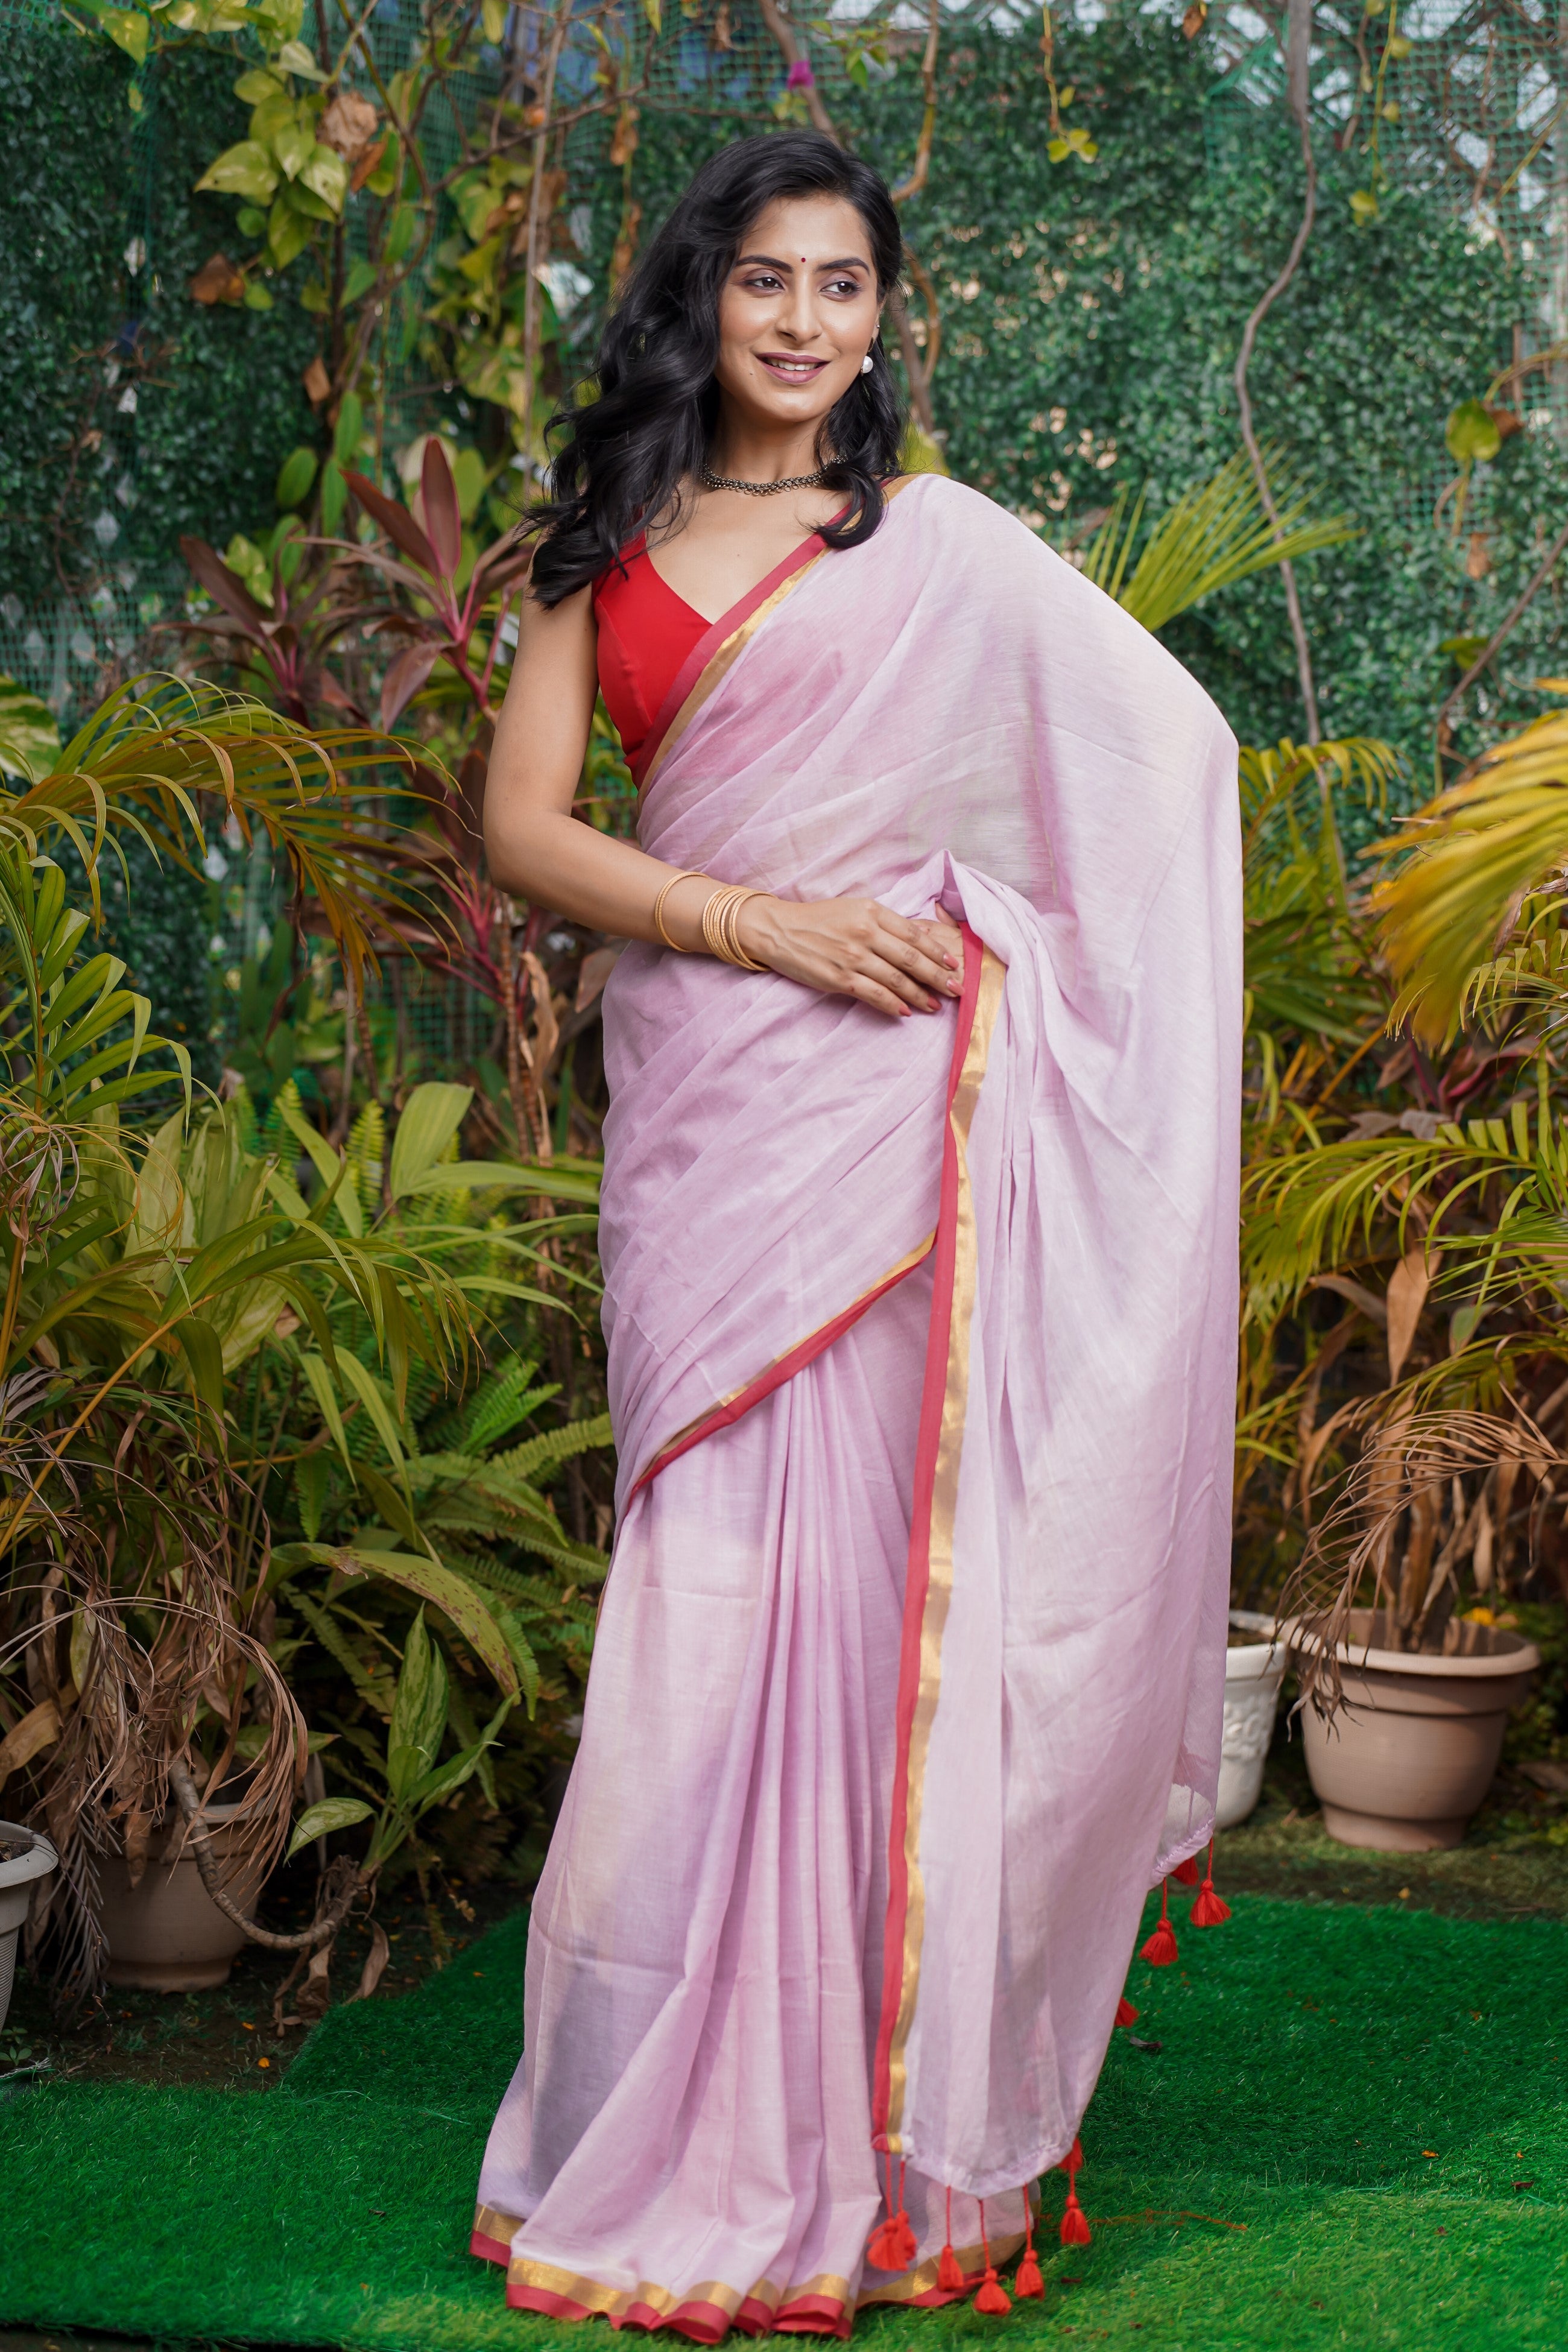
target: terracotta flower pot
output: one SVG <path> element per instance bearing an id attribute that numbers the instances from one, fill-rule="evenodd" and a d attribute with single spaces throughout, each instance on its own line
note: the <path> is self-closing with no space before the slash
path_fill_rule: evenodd
<path id="1" fill-rule="evenodd" d="M 0 2027 L 4 2026 L 11 1996 L 19 1932 L 26 1920 L 37 1882 L 50 1875 L 58 1864 L 55 1850 L 46 1838 L 17 1824 L 0 1819 L 0 1840 L 6 1845 L 19 1845 L 24 1850 L 6 1858 L 0 1854 Z"/>
<path id="2" fill-rule="evenodd" d="M 233 1961 L 246 1940 L 243 1931 L 215 1906 L 203 1885 L 193 1853 L 182 1849 L 182 1824 L 175 1820 L 154 1831 L 145 1871 L 133 1889 L 123 1856 L 107 1857 L 100 1875 L 100 1916 L 108 1948 L 106 1979 L 110 1985 L 163 1991 L 183 1991 L 217 1987 L 227 1979 Z M 248 1915 L 259 1892 L 262 1875 L 254 1864 L 224 1871 L 223 1890 Z M 236 1808 L 216 1803 L 208 1815 L 214 1850 L 221 1869 L 228 1859 L 231 1834 L 226 1826 Z"/>
<path id="3" fill-rule="evenodd" d="M 1509 1712 L 1525 1697 L 1542 1658 L 1532 1644 L 1504 1629 L 1450 1620 L 1441 1653 L 1407 1653 L 1373 1646 L 1385 1629 L 1382 1612 L 1352 1612 L 1350 1640 L 1338 1647 L 1346 1705 L 1328 1724 L 1309 1705 L 1300 1716 L 1309 1771 L 1329 1835 L 1343 1843 L 1384 1851 L 1411 1853 L 1457 1845 L 1486 1794 L 1499 1762 Z"/>
<path id="4" fill-rule="evenodd" d="M 1234 1636 L 1226 1652 L 1222 1749 L 1215 1817 L 1216 1831 L 1230 1829 L 1249 1817 L 1259 1799 L 1267 1754 L 1272 1735 L 1280 1686 L 1289 1660 L 1289 1620 L 1282 1624 L 1272 1617 L 1250 1612 L 1231 1611 L 1231 1628 L 1261 1635 L 1255 1643 L 1236 1643 Z"/>

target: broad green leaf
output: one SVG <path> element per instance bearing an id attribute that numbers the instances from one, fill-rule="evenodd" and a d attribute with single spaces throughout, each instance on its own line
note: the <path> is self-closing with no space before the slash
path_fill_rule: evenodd
<path id="1" fill-rule="evenodd" d="M 391 1553 L 355 1545 L 334 1548 L 317 1546 L 289 1548 L 292 1551 L 307 1550 L 314 1560 L 344 1572 L 374 1575 L 438 1608 L 479 1657 L 502 1690 L 515 1697 L 518 1683 L 509 1646 L 495 1619 L 473 1587 L 453 1571 L 423 1555 Z"/>
<path id="2" fill-rule="evenodd" d="M 301 1357 L 301 1369 L 313 1398 L 353 1480 L 355 1473 L 339 1403 L 329 1370 L 323 1359 L 312 1352 Z"/>
<path id="3" fill-rule="evenodd" d="M 100 5 L 93 8 L 93 13 L 112 42 L 141 66 L 146 59 L 150 27 L 147 17 L 139 12 Z"/>
<path id="4" fill-rule="evenodd" d="M 397 206 L 391 220 L 384 249 L 384 258 L 389 265 L 395 266 L 405 258 L 414 242 L 417 226 L 417 212 L 413 203 L 404 202 Z"/>
<path id="5" fill-rule="evenodd" d="M 308 496 L 315 478 L 318 462 L 316 453 L 308 447 L 300 446 L 291 452 L 279 469 L 275 492 L 276 503 L 280 509 L 287 510 L 300 507 Z"/>
<path id="6" fill-rule="evenodd" d="M 224 1360 L 222 1346 L 211 1323 L 199 1317 L 186 1316 L 175 1326 L 175 1335 L 184 1352 L 196 1394 L 222 1419 L 225 1402 Z"/>
<path id="7" fill-rule="evenodd" d="M 401 147 L 396 134 L 390 134 L 380 162 L 363 184 L 365 190 L 378 199 L 390 196 L 398 184 L 401 163 Z"/>
<path id="8" fill-rule="evenodd" d="M 450 1759 L 447 1763 L 426 1774 L 413 1788 L 410 1798 L 421 1813 L 453 1793 L 479 1769 L 489 1748 L 493 1745 L 500 1727 L 513 1702 L 508 1700 L 488 1729 L 474 1745 Z"/>
<path id="9" fill-rule="evenodd" d="M 318 1536 L 328 1488 L 329 1463 L 324 1452 L 317 1451 L 304 1455 L 295 1464 L 293 1485 L 300 1519 L 308 1541 L 315 1541 Z"/>
<path id="10" fill-rule="evenodd" d="M 353 1798 L 332 1798 L 319 1801 L 307 1809 L 297 1821 L 285 1858 L 289 1859 L 320 1837 L 372 1818 L 374 1809 L 363 1800 Z"/>
<path id="11" fill-rule="evenodd" d="M 437 1646 L 429 1639 L 422 1606 L 408 1630 L 388 1734 L 388 1779 L 394 1796 L 401 1798 L 420 1774 L 436 1764 L 446 1726 L 448 1704 L 447 1668 Z M 399 1754 L 416 1759 L 411 1767 L 399 1768 Z"/>
<path id="12" fill-rule="evenodd" d="M 1445 440 L 1449 452 L 1458 464 L 1476 461 L 1488 462 L 1496 457 L 1501 446 L 1501 432 L 1484 404 L 1477 398 L 1459 403 L 1450 413 L 1445 429 Z"/>
<path id="13" fill-rule="evenodd" d="M 311 52 L 302 40 L 294 38 L 285 41 L 276 53 L 274 62 L 282 70 L 296 76 L 319 82 L 327 79 Z"/>
<path id="14" fill-rule="evenodd" d="M 235 95 L 245 104 L 255 107 L 270 97 L 285 94 L 283 83 L 276 74 L 266 68 L 256 68 L 241 76 L 234 85 Z"/>
<path id="15" fill-rule="evenodd" d="M 278 169 L 268 151 L 258 142 L 247 138 L 220 154 L 195 184 L 196 192 L 214 192 L 239 195 L 258 205 L 268 203 L 278 185 Z"/>
<path id="16" fill-rule="evenodd" d="M 50 772 L 59 759 L 60 740 L 55 716 L 42 699 L 9 677 L 0 676 L 0 771 L 36 782 Z"/>
<path id="17" fill-rule="evenodd" d="M 429 1549 L 430 1546 L 416 1524 L 409 1507 L 387 1479 L 370 1464 L 362 1462 L 358 1466 L 359 1477 L 387 1527 L 414 1549 Z"/>
<path id="18" fill-rule="evenodd" d="M 452 455 L 452 471 L 461 516 L 465 523 L 472 520 L 487 486 L 487 475 L 484 460 L 479 452 L 471 446 L 463 446 Z"/>
<path id="19" fill-rule="evenodd" d="M 389 1405 L 379 1383 L 359 1359 L 345 1349 L 338 1357 L 342 1375 L 363 1402 L 390 1459 L 401 1475 L 405 1470 L 405 1453 Z"/>
<path id="20" fill-rule="evenodd" d="M 134 1214 L 127 1234 L 127 1254 L 188 1247 L 194 1240 L 194 1217 L 182 1181 L 180 1166 L 184 1121 L 183 1112 L 177 1112 L 163 1124 L 149 1141 L 137 1174 Z"/>
<path id="21" fill-rule="evenodd" d="M 329 535 L 336 533 L 341 524 L 347 501 L 347 486 L 343 472 L 335 457 L 331 456 L 327 458 L 322 470 L 321 488 L 321 514 L 324 530 Z"/>
<path id="22" fill-rule="evenodd" d="M 490 1161 L 465 1162 L 442 1163 L 410 1180 L 405 1188 L 407 1195 L 472 1191 L 514 1191 L 556 1199 L 580 1201 L 597 1205 L 599 1195 L 599 1178 L 587 1169 L 519 1165 Z"/>
<path id="23" fill-rule="evenodd" d="M 292 109 L 268 131 L 272 152 L 286 176 L 290 180 L 297 178 L 310 157 L 316 143 L 313 124 L 307 120 L 302 121 Z"/>
<path id="24" fill-rule="evenodd" d="M 279 269 L 286 268 L 298 256 L 309 241 L 310 227 L 306 219 L 288 203 L 284 195 L 279 195 L 272 206 L 268 224 L 268 249 L 274 264 Z"/>
<path id="25" fill-rule="evenodd" d="M 441 1154 L 455 1137 L 472 1101 L 473 1088 L 451 1084 L 427 1083 L 413 1088 L 399 1118 L 392 1150 L 389 1181 L 393 1200 L 400 1200 L 419 1186 L 419 1180 L 437 1166 Z M 449 1171 L 443 1171 L 449 1189 L 451 1185 Z"/>
<path id="26" fill-rule="evenodd" d="M 364 1226 L 357 1193 L 351 1181 L 345 1180 L 345 1162 L 310 1121 L 286 1091 L 278 1097 L 278 1106 L 285 1124 L 310 1158 L 351 1234 L 357 1240 L 363 1237 Z"/>
<path id="27" fill-rule="evenodd" d="M 316 195 L 336 214 L 341 213 L 348 188 L 348 168 L 345 159 L 333 149 L 317 142 L 297 175 L 301 184 Z"/>
<path id="28" fill-rule="evenodd" d="M 363 404 L 355 393 L 344 393 L 334 431 L 333 454 L 341 467 L 352 466 L 356 457 L 363 427 Z"/>

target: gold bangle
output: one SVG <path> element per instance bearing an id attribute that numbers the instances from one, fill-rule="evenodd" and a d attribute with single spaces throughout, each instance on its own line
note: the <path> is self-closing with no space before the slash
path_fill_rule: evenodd
<path id="1" fill-rule="evenodd" d="M 750 898 L 766 894 L 745 886 L 721 886 L 709 899 L 703 909 L 702 927 L 704 942 L 711 955 L 738 968 L 759 973 L 770 968 L 752 959 L 740 942 L 737 926 L 738 912 Z"/>
<path id="2" fill-rule="evenodd" d="M 737 892 L 729 902 L 721 920 L 721 926 L 726 942 L 731 951 L 731 960 L 741 968 L 755 971 L 764 971 L 769 968 L 751 958 L 741 940 L 738 925 L 741 912 L 751 898 L 763 894 L 755 889 L 750 888 Z"/>
<path id="3" fill-rule="evenodd" d="M 663 920 L 664 903 L 672 889 L 680 882 L 689 878 L 708 880 L 708 877 L 696 870 L 687 870 L 675 875 L 662 887 L 654 902 L 653 923 L 661 941 L 674 952 L 694 952 L 681 947 L 666 930 Z"/>

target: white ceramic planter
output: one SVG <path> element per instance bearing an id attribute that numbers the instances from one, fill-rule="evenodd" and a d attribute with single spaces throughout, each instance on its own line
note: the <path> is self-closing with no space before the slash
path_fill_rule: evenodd
<path id="1" fill-rule="evenodd" d="M 1266 1636 L 1256 1643 L 1232 1645 L 1226 1651 L 1222 1754 L 1215 1827 L 1221 1832 L 1237 1825 L 1254 1811 L 1260 1795 L 1265 1760 L 1272 1735 L 1279 1692 L 1289 1656 L 1289 1626 L 1279 1626 L 1272 1616 L 1233 1610 L 1229 1622 L 1233 1628 Z"/>
<path id="2" fill-rule="evenodd" d="M 0 1860 L 0 2027 L 4 2026 L 11 1996 L 19 1932 L 26 1920 L 37 1882 L 50 1875 L 58 1865 L 58 1857 L 51 1844 L 38 1833 L 9 1822 L 0 1821 L 0 1836 L 8 1841 L 26 1841 L 26 1851 L 10 1860 Z"/>

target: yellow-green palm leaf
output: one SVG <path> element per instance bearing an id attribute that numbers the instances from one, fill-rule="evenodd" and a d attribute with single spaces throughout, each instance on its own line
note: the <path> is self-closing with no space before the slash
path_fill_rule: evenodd
<path id="1" fill-rule="evenodd" d="M 1300 485 L 1280 471 L 1274 495 L 1280 520 L 1278 534 L 1264 509 L 1246 455 L 1238 454 L 1207 482 L 1187 490 L 1151 530 L 1129 575 L 1147 491 L 1130 504 L 1125 486 L 1086 553 L 1083 571 L 1147 628 L 1156 632 L 1209 593 L 1271 566 L 1342 542 L 1353 534 L 1346 518 L 1307 522 L 1308 494 Z"/>
<path id="2" fill-rule="evenodd" d="M 316 901 L 353 971 L 365 960 L 378 914 L 415 904 L 414 886 L 394 875 L 378 820 L 390 795 L 412 790 L 413 747 L 363 728 L 309 731 L 257 701 L 203 682 L 145 677 L 128 683 L 99 708 L 37 780 L 0 791 L 0 835 L 33 855 L 64 836 L 80 856 L 95 915 L 99 912 L 99 866 L 105 850 L 123 833 L 184 864 L 202 856 L 204 813 L 232 815 L 247 840 L 259 829 L 287 858 L 303 891 Z"/>
<path id="3" fill-rule="evenodd" d="M 1387 863 L 1373 898 L 1384 951 L 1399 987 L 1394 1017 L 1409 1019 L 1418 1036 L 1441 1042 L 1459 1024 L 1475 985 L 1495 962 L 1501 941 L 1516 924 L 1526 897 L 1568 865 L 1568 711 L 1553 710 L 1491 749 L 1459 783 L 1436 799 L 1374 853 Z"/>

